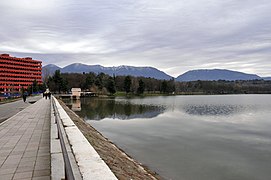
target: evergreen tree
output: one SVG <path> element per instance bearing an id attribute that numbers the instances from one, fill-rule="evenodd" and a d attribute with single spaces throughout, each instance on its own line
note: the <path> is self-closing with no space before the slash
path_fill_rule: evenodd
<path id="1" fill-rule="evenodd" d="M 131 90 L 131 77 L 130 76 L 126 76 L 124 80 L 124 87 L 126 94 L 130 92 Z"/>
<path id="2" fill-rule="evenodd" d="M 173 77 L 172 79 L 167 82 L 167 87 L 168 85 L 167 89 L 167 93 L 171 93 L 175 92 L 176 87 L 175 89 L 175 82 Z"/>
<path id="3" fill-rule="evenodd" d="M 106 87 L 110 94 L 114 94 L 116 92 L 116 88 L 114 80 L 112 77 L 110 77 L 107 82 L 107 87 Z"/>
<path id="4" fill-rule="evenodd" d="M 145 89 L 145 84 L 141 78 L 139 81 L 139 86 L 137 90 L 138 95 L 139 94 L 143 94 Z"/>
<path id="5" fill-rule="evenodd" d="M 99 73 L 96 77 L 95 84 L 99 89 L 100 90 L 104 89 L 102 88 L 105 87 L 105 83 L 104 80 L 106 75 L 103 73 Z"/>
<path id="6" fill-rule="evenodd" d="M 68 81 L 66 79 L 62 79 L 60 87 L 61 91 L 66 92 L 70 91 L 69 90 L 68 85 Z"/>
<path id="7" fill-rule="evenodd" d="M 36 78 L 33 82 L 32 87 L 33 92 L 38 92 L 39 90 L 38 84 L 36 80 Z"/>
<path id="8" fill-rule="evenodd" d="M 161 91 L 162 93 L 166 93 L 168 88 L 168 85 L 166 80 L 163 80 L 162 84 L 161 85 Z"/>
<path id="9" fill-rule="evenodd" d="M 61 87 L 63 79 L 61 76 L 60 70 L 56 70 L 53 76 L 53 80 L 56 86 L 56 90 L 58 91 L 59 94 L 61 91 Z"/>
<path id="10" fill-rule="evenodd" d="M 90 87 L 94 84 L 96 76 L 94 72 L 93 74 L 92 72 L 88 74 L 86 74 L 86 78 L 84 86 L 84 89 L 90 89 Z"/>

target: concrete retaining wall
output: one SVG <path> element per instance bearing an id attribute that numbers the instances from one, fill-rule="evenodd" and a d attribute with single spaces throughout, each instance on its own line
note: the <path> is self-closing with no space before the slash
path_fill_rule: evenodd
<path id="1" fill-rule="evenodd" d="M 96 151 L 73 122 L 62 107 L 57 100 L 53 97 L 56 102 L 56 106 L 58 110 L 61 120 L 62 120 L 67 137 L 70 144 L 78 166 L 83 179 L 87 180 L 91 179 L 100 180 L 114 180 L 118 179 L 116 177 L 109 168 Z"/>

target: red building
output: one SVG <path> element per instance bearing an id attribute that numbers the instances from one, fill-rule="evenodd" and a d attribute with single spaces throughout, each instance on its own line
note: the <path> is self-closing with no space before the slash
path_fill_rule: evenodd
<path id="1" fill-rule="evenodd" d="M 1 54 L 0 57 L 0 94 L 4 94 L 18 92 L 23 88 L 27 88 L 27 87 L 32 85 L 34 80 L 36 80 L 40 85 L 42 82 L 42 61 L 34 60 L 33 61 L 31 57 L 21 58 L 12 57 L 8 54 Z"/>

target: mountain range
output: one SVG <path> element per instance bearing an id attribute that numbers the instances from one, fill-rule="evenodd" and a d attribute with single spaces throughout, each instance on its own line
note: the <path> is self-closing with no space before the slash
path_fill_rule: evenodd
<path id="1" fill-rule="evenodd" d="M 155 78 L 158 79 L 163 79 L 168 80 L 172 78 L 171 76 L 165 73 L 164 72 L 152 67 L 144 67 L 124 66 L 110 67 L 106 67 L 99 65 L 88 65 L 79 63 L 75 63 L 64 67 L 65 68 L 61 68 L 55 65 L 51 64 L 47 65 L 43 67 L 43 74 L 47 74 L 51 75 L 58 69 L 63 73 L 84 73 L 93 72 L 97 74 L 102 72 L 109 75 L 113 76 L 114 75 L 129 75 L 138 77 L 138 76 Z"/>
<path id="2" fill-rule="evenodd" d="M 129 75 L 139 77 L 139 76 L 144 77 L 148 77 L 158 79 L 163 79 L 168 80 L 174 78 L 164 72 L 157 69 L 153 67 L 140 67 L 128 66 L 106 67 L 99 65 L 88 65 L 79 63 L 75 63 L 69 65 L 62 68 L 55 65 L 51 64 L 44 66 L 42 72 L 44 76 L 49 75 L 53 75 L 55 70 L 59 70 L 63 73 L 84 73 L 93 72 L 97 74 L 102 72 L 111 76 L 116 75 Z M 223 69 L 200 69 L 198 70 L 192 70 L 184 73 L 175 78 L 176 81 L 190 81 L 205 80 L 209 81 L 216 80 L 227 80 L 231 81 L 236 80 L 253 80 L 258 79 L 271 80 L 271 77 L 261 77 L 255 74 L 249 74 L 241 72 Z"/>
<path id="3" fill-rule="evenodd" d="M 249 74 L 241 72 L 228 70 L 222 69 L 209 69 L 211 70 L 206 69 L 204 70 L 192 70 L 185 73 L 181 75 L 176 78 L 176 81 L 187 81 L 204 80 L 211 81 L 216 80 L 214 81 L 221 80 L 226 80 L 230 81 L 239 80 L 246 80 L 263 79 L 259 76 L 254 74 Z"/>

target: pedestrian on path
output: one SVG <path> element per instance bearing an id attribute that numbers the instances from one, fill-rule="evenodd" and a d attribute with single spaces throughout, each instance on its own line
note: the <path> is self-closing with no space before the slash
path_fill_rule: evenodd
<path id="1" fill-rule="evenodd" d="M 26 102 L 26 100 L 27 94 L 25 93 L 24 92 L 22 98 L 23 96 L 23 101 Z"/>
<path id="2" fill-rule="evenodd" d="M 50 99 L 51 98 L 51 94 L 48 88 L 47 88 L 45 92 L 43 93 L 45 97 L 45 99 L 49 98 Z"/>

